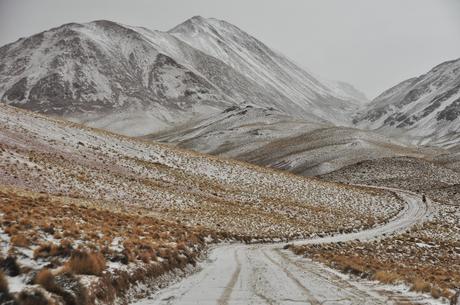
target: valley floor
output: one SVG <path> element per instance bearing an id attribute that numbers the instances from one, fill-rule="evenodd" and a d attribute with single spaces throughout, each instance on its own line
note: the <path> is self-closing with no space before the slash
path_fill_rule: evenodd
<path id="1" fill-rule="evenodd" d="M 408 288 L 400 286 L 399 292 L 393 287 L 381 285 L 371 281 L 354 278 L 337 272 L 309 259 L 298 256 L 283 248 L 281 244 L 266 244 L 244 245 L 222 245 L 213 250 L 207 261 L 203 263 L 201 271 L 147 298 L 137 302 L 136 305 L 183 304 L 345 304 L 434 304 L 443 302 L 431 300 L 428 296 L 409 292 Z M 328 242 L 343 242 L 357 239 L 371 239 L 398 232 L 409 228 L 415 224 L 427 220 L 431 211 L 419 196 L 406 192 L 399 193 L 406 200 L 406 208 L 396 217 L 384 225 L 363 231 L 301 241 L 297 241 L 296 244 L 306 243 L 317 244 Z"/>

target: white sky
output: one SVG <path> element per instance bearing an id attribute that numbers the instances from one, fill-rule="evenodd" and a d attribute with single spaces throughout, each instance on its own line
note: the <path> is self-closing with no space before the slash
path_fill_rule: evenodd
<path id="1" fill-rule="evenodd" d="M 137 25 L 160 30 L 167 30 L 195 15 L 223 19 L 234 24 L 273 48 L 283 53 L 309 70 L 324 77 L 349 82 L 372 98 L 402 80 L 422 74 L 441 62 L 460 57 L 460 0 L 225 0 L 128 0 L 124 1 L 108 0 L 0 0 L 0 46 L 29 35 L 69 22 L 83 22 L 101 19 L 107 19 L 131 25 Z"/>

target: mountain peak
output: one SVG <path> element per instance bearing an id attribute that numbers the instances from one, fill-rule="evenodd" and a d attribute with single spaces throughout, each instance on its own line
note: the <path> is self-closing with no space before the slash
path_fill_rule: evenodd
<path id="1" fill-rule="evenodd" d="M 203 17 L 199 15 L 196 15 L 175 26 L 175 27 L 169 30 L 168 32 L 182 32 L 187 29 L 192 30 L 196 28 L 204 25 L 208 23 L 208 19 Z"/>
<path id="2" fill-rule="evenodd" d="M 199 22 L 204 22 L 208 19 L 200 15 L 196 15 L 190 18 L 189 19 L 189 20 Z"/>
<path id="3" fill-rule="evenodd" d="M 206 31 L 210 28 L 213 32 L 218 31 L 224 29 L 229 29 L 232 31 L 243 31 L 231 23 L 226 21 L 214 18 L 207 18 L 197 15 L 190 18 L 176 26 L 168 31 L 170 33 L 188 33 L 193 32 Z"/>

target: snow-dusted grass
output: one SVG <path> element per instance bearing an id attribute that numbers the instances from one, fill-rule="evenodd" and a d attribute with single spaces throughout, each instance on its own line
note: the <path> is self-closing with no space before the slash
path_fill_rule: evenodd
<path id="1" fill-rule="evenodd" d="M 427 200 L 433 211 L 430 220 L 415 226 L 405 232 L 372 242 L 365 242 L 355 241 L 339 244 L 309 245 L 292 248 L 296 253 L 308 256 L 346 272 L 354 273 L 386 283 L 395 283 L 404 282 L 415 291 L 429 293 L 434 297 L 444 297 L 451 298 L 460 285 L 460 213 L 458 208 L 457 189 L 460 182 L 460 175 L 456 172 L 437 163 L 413 158 L 389 158 L 379 160 L 369 161 L 342 169 L 322 177 L 324 178 L 355 183 L 391 187 L 406 189 L 425 194 Z"/>
<path id="2" fill-rule="evenodd" d="M 71 123 L 51 119 L 7 106 L 1 105 L 0 112 L 0 184 L 2 222 L 1 235 L 2 258 L 11 260 L 16 269 L 11 278 L 17 279 L 18 274 L 29 274 L 33 284 L 33 272 L 48 268 L 56 278 L 55 282 L 79 283 L 88 290 L 88 299 L 96 298 L 103 303 L 112 303 L 117 299 L 126 297 L 122 293 L 132 290 L 134 283 L 143 283 L 178 267 L 184 268 L 193 264 L 207 242 L 218 239 L 235 238 L 246 241 L 277 240 L 322 235 L 329 233 L 355 231 L 377 225 L 395 216 L 403 207 L 402 201 L 392 192 L 325 182 L 318 179 L 301 177 L 240 162 L 222 159 L 149 142 L 144 142 Z M 85 262 L 86 268 L 74 268 L 71 261 L 77 257 Z M 57 293 L 42 287 L 40 293 L 45 297 L 51 298 Z M 37 286 L 26 285 L 22 291 L 28 296 Z"/>
<path id="3" fill-rule="evenodd" d="M 3 216 L 0 225 L 1 237 L 6 249 L 0 256 L 0 269 L 4 271 L 6 276 L 1 275 L 2 289 L 7 291 L 4 282 L 8 285 L 13 298 L 18 299 L 21 292 L 39 285 L 51 295 L 51 299 L 71 293 L 77 295 L 87 295 L 88 300 L 92 299 L 110 303 L 117 298 L 123 298 L 134 282 L 141 283 L 175 268 L 184 268 L 189 264 L 195 265 L 197 257 L 204 248 L 205 238 L 215 234 L 202 228 L 190 228 L 179 224 L 141 215 L 141 211 L 133 208 L 130 213 L 119 211 L 101 209 L 95 203 L 81 202 L 63 197 L 50 197 L 46 195 L 0 188 L 0 210 Z M 28 244 L 12 243 L 16 236 L 28 236 Z M 64 283 L 73 283 L 67 288 Z"/>
<path id="4" fill-rule="evenodd" d="M 453 296 L 460 283 L 460 243 L 458 237 L 460 233 L 460 226 L 453 216 L 446 213 L 440 213 L 441 217 L 412 229 L 409 232 L 374 242 L 361 242 L 357 241 L 335 244 L 295 246 L 292 250 L 297 254 L 306 255 L 343 271 L 378 280 L 384 283 L 392 283 L 405 282 L 415 291 L 432 293 L 435 298 L 441 296 L 449 298 Z"/>
<path id="5" fill-rule="evenodd" d="M 7 106 L 0 106 L 0 161 L 1 167 L 0 183 L 53 194 L 100 201 L 107 206 L 123 208 L 134 206 L 145 209 L 146 213 L 180 221 L 190 225 L 200 224 L 209 228 L 234 235 L 253 237 L 305 237 L 315 233 L 352 230 L 372 226 L 394 216 L 402 207 L 401 201 L 389 192 L 325 182 L 311 178 L 304 178 L 243 163 L 211 157 L 158 144 L 139 141 L 97 130 L 85 128 L 78 125 L 52 120 Z"/>

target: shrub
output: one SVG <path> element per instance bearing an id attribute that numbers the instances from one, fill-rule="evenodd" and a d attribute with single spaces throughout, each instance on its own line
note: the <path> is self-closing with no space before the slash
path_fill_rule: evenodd
<path id="1" fill-rule="evenodd" d="M 35 259 L 40 258 L 44 258 L 57 255 L 58 251 L 58 246 L 52 243 L 45 243 L 43 244 L 42 244 L 35 249 L 33 255 Z"/>
<path id="2" fill-rule="evenodd" d="M 440 298 L 442 296 L 442 292 L 440 288 L 436 287 L 432 287 L 431 290 L 431 295 L 436 299 Z"/>
<path id="3" fill-rule="evenodd" d="M 416 278 L 413 282 L 411 289 L 413 291 L 419 292 L 423 292 L 427 293 L 431 291 L 431 285 L 427 282 L 419 278 Z"/>
<path id="4" fill-rule="evenodd" d="M 44 288 L 49 291 L 55 291 L 56 289 L 56 285 L 54 281 L 54 275 L 49 271 L 50 270 L 45 268 L 40 271 L 36 276 L 34 280 L 34 283 L 40 285 Z"/>
<path id="5" fill-rule="evenodd" d="M 27 247 L 30 245 L 30 241 L 23 235 L 19 234 L 15 234 L 17 235 L 12 236 L 10 241 L 12 245 L 19 247 Z"/>
<path id="6" fill-rule="evenodd" d="M 106 263 L 104 257 L 100 253 L 77 250 L 72 253 L 70 260 L 68 261 L 68 265 L 70 268 L 70 270 L 77 274 L 96 275 L 100 276 L 106 267 Z"/>
<path id="7" fill-rule="evenodd" d="M 17 263 L 16 258 L 11 256 L 9 256 L 4 259 L 0 259 L 0 269 L 1 269 L 8 275 L 13 277 L 19 275 L 21 272 L 21 270 L 18 264 Z"/>
<path id="8" fill-rule="evenodd" d="M 376 272 L 373 277 L 376 280 L 386 284 L 390 284 L 394 283 L 399 280 L 400 280 L 400 276 L 396 273 L 389 271 L 385 271 L 381 270 Z"/>
<path id="9" fill-rule="evenodd" d="M 17 303 L 20 305 L 50 305 L 50 303 L 41 290 L 37 289 L 29 289 L 25 290 L 22 290 L 19 294 L 17 298 Z"/>

